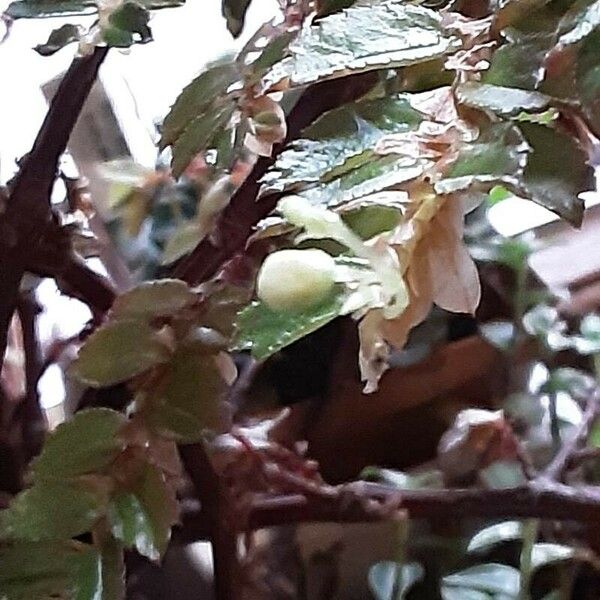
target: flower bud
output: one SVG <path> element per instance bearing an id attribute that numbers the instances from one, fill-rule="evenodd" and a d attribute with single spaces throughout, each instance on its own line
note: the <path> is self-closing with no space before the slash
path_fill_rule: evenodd
<path id="1" fill-rule="evenodd" d="M 330 255 L 320 249 L 309 249 L 303 250 L 289 249 L 275 252 L 269 255 L 265 260 L 259 272 L 257 280 L 257 295 L 270 308 L 275 311 L 300 312 L 323 301 L 331 292 L 334 284 L 335 270 L 335 261 Z"/>

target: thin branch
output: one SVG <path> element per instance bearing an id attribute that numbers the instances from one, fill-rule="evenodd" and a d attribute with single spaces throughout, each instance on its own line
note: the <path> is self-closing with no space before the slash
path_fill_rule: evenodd
<path id="1" fill-rule="evenodd" d="M 99 68 L 107 53 L 107 48 L 97 48 L 92 55 L 75 59 L 60 84 L 30 153 L 24 158 L 22 166 L 12 183 L 10 196 L 5 210 L 0 217 L 0 368 L 4 359 L 8 327 L 16 306 L 20 284 L 30 252 L 35 250 L 38 243 L 52 219 L 50 204 L 50 194 L 57 174 L 58 162 L 66 147 L 69 137 L 97 75 Z"/>
<path id="2" fill-rule="evenodd" d="M 58 285 L 62 292 L 75 297 L 88 305 L 95 313 L 102 315 L 109 310 L 116 296 L 116 291 L 108 279 L 92 270 L 84 261 L 71 254 L 60 272 L 56 274 Z"/>
<path id="3" fill-rule="evenodd" d="M 274 194 L 256 201 L 260 186 L 259 180 L 274 163 L 277 156 L 289 142 L 299 137 L 302 130 L 324 112 L 347 102 L 353 101 L 365 94 L 377 82 L 377 75 L 373 72 L 345 78 L 343 82 L 337 81 L 326 81 L 310 87 L 300 98 L 287 119 L 288 133 L 285 141 L 275 148 L 271 157 L 263 157 L 258 160 L 250 174 L 233 196 L 228 206 L 223 212 L 219 226 L 218 237 L 220 245 L 216 246 L 207 239 L 201 242 L 189 256 L 176 265 L 173 275 L 192 283 L 198 283 L 211 277 L 225 261 L 237 252 L 242 251 L 254 225 L 272 211 L 276 205 L 279 195 Z"/>
<path id="4" fill-rule="evenodd" d="M 240 598 L 240 568 L 238 559 L 236 522 L 230 513 L 230 503 L 227 491 L 212 464 L 204 446 L 200 443 L 180 446 L 179 451 L 186 471 L 192 481 L 201 503 L 201 520 L 207 526 L 204 531 L 208 534 L 212 547 L 214 570 L 215 600 L 235 600 Z"/>
<path id="5" fill-rule="evenodd" d="M 18 311 L 23 333 L 23 342 L 25 357 L 26 393 L 19 411 L 21 422 L 22 434 L 28 460 L 40 451 L 45 429 L 45 419 L 39 403 L 38 382 L 42 372 L 43 362 L 41 350 L 36 329 L 36 321 L 40 308 L 33 292 L 21 295 L 18 305 Z"/>

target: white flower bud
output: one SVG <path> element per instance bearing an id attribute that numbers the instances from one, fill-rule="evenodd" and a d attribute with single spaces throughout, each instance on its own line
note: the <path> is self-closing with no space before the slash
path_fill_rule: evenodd
<path id="1" fill-rule="evenodd" d="M 303 250 L 289 249 L 275 252 L 269 255 L 265 260 L 259 272 L 257 280 L 257 296 L 273 310 L 280 311 L 299 312 L 321 302 L 330 294 L 334 284 L 335 274 L 335 261 L 330 255 L 320 249 L 309 249 Z"/>

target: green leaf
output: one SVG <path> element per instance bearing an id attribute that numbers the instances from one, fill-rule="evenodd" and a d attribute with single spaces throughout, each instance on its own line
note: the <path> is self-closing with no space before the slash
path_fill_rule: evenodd
<path id="1" fill-rule="evenodd" d="M 398 67 L 424 62 L 444 55 L 458 46 L 456 40 L 445 35 L 439 14 L 419 6 L 395 2 L 384 2 L 376 5 L 354 7 L 318 20 L 314 25 L 304 28 L 291 46 L 291 85 L 304 85 L 321 80 L 344 76 L 351 72 L 358 72 L 376 69 Z"/>
<path id="2" fill-rule="evenodd" d="M 224 64 L 218 64 L 207 69 L 184 88 L 173 105 L 162 126 L 162 135 L 159 148 L 163 149 L 167 146 L 173 144 L 192 121 L 207 112 L 210 106 L 215 102 L 215 98 L 219 98 L 225 96 L 228 87 L 240 77 L 236 63 L 229 62 Z"/>
<path id="3" fill-rule="evenodd" d="M 158 388 L 150 393 L 142 409 L 146 423 L 161 435 L 172 437 L 181 442 L 192 442 L 199 441 L 206 429 L 218 429 L 222 419 L 220 404 L 225 388 L 225 384 L 215 362 L 215 355 L 210 353 L 201 354 L 192 349 L 181 348 L 174 355 Z"/>
<path id="4" fill-rule="evenodd" d="M 575 550 L 572 548 L 567 546 L 551 543 L 537 543 L 532 547 L 531 562 L 532 570 L 536 570 L 545 566 L 559 562 L 570 560 L 575 557 Z"/>
<path id="5" fill-rule="evenodd" d="M 442 600 L 490 600 L 491 597 L 487 594 L 478 590 L 460 587 L 446 587 L 442 587 L 441 592 Z"/>
<path id="6" fill-rule="evenodd" d="M 536 337 L 551 350 L 556 351 L 564 350 L 572 346 L 572 342 L 567 333 L 567 323 L 559 317 L 558 311 L 554 308 L 543 304 L 539 304 L 530 309 L 524 316 L 522 321 L 525 329 L 529 334 Z"/>
<path id="7" fill-rule="evenodd" d="M 105 387 L 127 380 L 159 364 L 166 362 L 170 359 L 170 350 L 157 332 L 148 324 L 138 320 L 122 320 L 115 322 L 110 322 L 96 330 L 85 342 L 71 368 L 72 374 L 84 383 L 96 387 Z"/>
<path id="8" fill-rule="evenodd" d="M 588 355 L 600 353 L 600 316 L 596 314 L 590 314 L 583 317 L 580 324 L 580 335 L 574 338 L 575 346 L 576 350 L 581 354 Z"/>
<path id="9" fill-rule="evenodd" d="M 594 189 L 594 179 L 593 168 L 587 164 L 587 156 L 571 137 L 541 125 L 522 123 L 520 128 L 532 150 L 527 162 L 523 178 L 526 197 L 554 212 L 574 225 L 579 226 L 582 222 L 584 202 L 577 196 L 582 192 Z"/>
<path id="10" fill-rule="evenodd" d="M 366 152 L 356 161 L 350 158 L 351 166 L 357 168 L 340 169 L 341 174 L 325 184 L 298 191 L 298 195 L 304 197 L 313 204 L 334 208 L 356 199 L 384 190 L 416 178 L 422 175 L 431 163 L 426 159 L 419 159 L 393 154 L 379 156 L 371 152 Z"/>
<path id="11" fill-rule="evenodd" d="M 335 293 L 325 301 L 300 313 L 276 312 L 270 310 L 263 302 L 255 301 L 238 313 L 236 321 L 236 334 L 233 348 L 240 350 L 250 350 L 253 356 L 261 360 L 266 358 L 299 339 L 318 329 L 338 316 L 344 303 L 343 294 Z"/>
<path id="12" fill-rule="evenodd" d="M 522 534 L 522 524 L 518 521 L 505 521 L 486 528 L 478 532 L 470 541 L 467 548 L 468 552 L 475 552 L 488 551 L 492 547 L 500 543 L 517 540 L 521 538 Z"/>
<path id="13" fill-rule="evenodd" d="M 59 542 L 45 541 L 47 542 L 20 542 L 0 545 L 0 597 L 4 600 L 50 600 L 58 598 L 67 598 L 77 600 L 115 600 L 123 596 L 102 595 L 102 588 L 98 589 L 98 565 L 100 558 L 97 552 L 92 546 L 71 541 Z"/>
<path id="14" fill-rule="evenodd" d="M 174 177 L 179 177 L 193 158 L 200 152 L 209 148 L 218 133 L 227 126 L 235 110 L 235 105 L 232 101 L 226 103 L 195 118 L 177 139 L 173 145 L 173 159 L 171 164 Z"/>
<path id="15" fill-rule="evenodd" d="M 101 471 L 107 467 L 125 447 L 125 441 L 119 437 L 119 433 L 126 420 L 122 414 L 106 408 L 96 408 L 78 412 L 68 421 L 58 426 L 49 436 L 44 445 L 41 453 L 35 460 L 32 467 L 33 476 L 36 480 L 68 478 Z"/>
<path id="16" fill-rule="evenodd" d="M 374 565 L 369 569 L 368 580 L 370 589 L 377 600 L 403 600 L 414 585 L 423 578 L 425 573 L 423 567 L 418 563 L 399 564 L 391 561 L 384 561 Z M 395 583 L 400 577 L 400 583 L 395 595 L 394 593 Z"/>
<path id="17" fill-rule="evenodd" d="M 129 490 L 115 496 L 109 506 L 108 517 L 113 535 L 128 548 L 134 547 L 143 555 L 152 560 L 158 560 L 163 556 L 169 542 L 172 525 L 177 521 L 178 508 L 174 490 L 168 485 L 162 473 L 151 465 L 147 465 L 136 484 Z"/>
<path id="18" fill-rule="evenodd" d="M 90 531 L 94 524 L 104 513 L 106 502 L 106 492 L 101 485 L 80 481 L 43 481 L 24 491 L 14 498 L 9 508 L 0 513 L 0 537 L 4 538 L 37 541 L 49 539 L 67 539 Z"/>
<path id="19" fill-rule="evenodd" d="M 403 94 L 372 100 L 365 100 L 345 105 L 324 114 L 311 125 L 302 132 L 303 139 L 294 141 L 284 152 L 279 155 L 273 167 L 262 179 L 261 196 L 267 193 L 298 189 L 304 186 L 332 180 L 360 165 L 372 158 L 372 149 L 377 141 L 385 134 L 405 132 L 417 128 L 424 115 L 411 106 L 409 94 Z"/>
<path id="20" fill-rule="evenodd" d="M 456 96 L 459 103 L 472 107 L 488 111 L 507 117 L 516 116 L 523 111 L 531 113 L 542 113 L 552 105 L 552 98 L 538 92 L 518 89 L 509 87 L 472 82 L 468 82 L 457 87 Z"/>
<path id="21" fill-rule="evenodd" d="M 66 24 L 52 31 L 46 43 L 35 46 L 34 50 L 43 56 L 50 56 L 67 45 L 80 40 L 81 30 L 79 26 L 71 24 Z"/>
<path id="22" fill-rule="evenodd" d="M 17 0 L 9 5 L 6 11 L 7 15 L 15 19 L 77 15 L 91 14 L 97 12 L 97 0 Z M 138 3 L 149 10 L 180 6 L 184 4 L 186 0 L 138 0 Z"/>
<path id="23" fill-rule="evenodd" d="M 596 384 L 595 379 L 589 374 L 574 368 L 562 367 L 552 371 L 547 381 L 541 386 L 540 391 L 543 393 L 552 393 L 565 392 L 576 398 L 584 398 L 592 394 Z"/>
<path id="24" fill-rule="evenodd" d="M 518 570 L 513 567 L 501 564 L 493 563 L 472 566 L 471 567 L 457 573 L 445 576 L 442 581 L 442 589 L 451 588 L 462 588 L 469 589 L 486 594 L 504 594 L 515 598 L 519 592 L 519 585 L 520 575 Z M 465 600 L 470 596 L 464 596 Z M 476 594 L 473 598 L 477 598 Z"/>
<path id="25" fill-rule="evenodd" d="M 128 47 L 135 43 L 146 43 L 152 40 L 152 34 L 148 24 L 150 16 L 149 12 L 142 6 L 136 2 L 128 1 L 121 5 L 118 9 L 111 13 L 108 19 L 109 26 L 102 29 L 102 36 L 104 40 L 109 46 L 120 47 Z"/>
<path id="26" fill-rule="evenodd" d="M 600 57 L 598 51 L 598 47 L 600 47 L 600 28 L 598 28 L 586 39 L 579 50 L 577 60 L 576 81 L 577 91 L 583 107 L 583 109 L 588 118 L 592 128 L 596 135 L 600 135 Z"/>
<path id="27" fill-rule="evenodd" d="M 505 460 L 499 460 L 479 471 L 478 475 L 482 482 L 487 488 L 494 489 L 507 489 L 524 485 L 527 481 L 522 468 L 521 464 L 515 461 Z"/>
<path id="28" fill-rule="evenodd" d="M 398 225 L 402 217 L 400 209 L 396 207 L 376 204 L 369 204 L 344 212 L 341 216 L 345 224 L 349 227 L 365 241 L 383 232 L 392 230 Z"/>
<path id="29" fill-rule="evenodd" d="M 108 534 L 103 541 L 100 548 L 101 552 L 100 585 L 101 600 L 121 600 L 126 598 L 124 552 L 123 545 Z M 90 590 L 90 600 L 100 600 L 97 590 Z"/>
<path id="30" fill-rule="evenodd" d="M 162 316 L 169 316 L 175 314 L 196 301 L 196 296 L 184 281 L 173 279 L 163 279 L 155 281 L 145 282 L 120 296 L 115 301 L 111 310 L 111 316 L 115 319 L 144 319 Z"/>
<path id="31" fill-rule="evenodd" d="M 222 0 L 222 15 L 226 20 L 228 29 L 233 36 L 237 38 L 242 31 L 244 24 L 246 13 L 250 4 L 251 0 Z"/>
<path id="32" fill-rule="evenodd" d="M 445 177 L 434 185 L 437 193 L 452 193 L 458 190 L 465 189 L 476 183 L 486 183 L 490 185 L 497 182 L 506 181 L 512 181 L 521 175 L 526 164 L 529 147 L 517 127 L 506 123 L 492 125 L 482 133 L 476 142 L 465 144 L 460 149 L 456 160 L 450 167 Z"/>
<path id="33" fill-rule="evenodd" d="M 491 321 L 480 324 L 479 331 L 482 337 L 491 345 L 501 351 L 505 352 L 511 350 L 514 340 L 515 328 L 513 323 L 509 321 Z"/>
<path id="34" fill-rule="evenodd" d="M 504 88 L 518 88 L 524 90 L 535 90 L 543 77 L 544 72 L 542 68 L 543 61 L 552 44 L 552 40 L 543 36 L 533 35 L 531 36 L 520 36 L 513 38 L 514 42 L 507 43 L 496 50 L 492 55 L 489 69 L 482 74 L 482 83 L 494 86 L 500 86 Z"/>
<path id="35" fill-rule="evenodd" d="M 573 7 L 565 15 L 561 21 L 559 28 L 560 36 L 558 41 L 561 46 L 566 46 L 579 43 L 586 38 L 591 35 L 600 28 L 600 0 L 592 2 L 575 2 Z"/>

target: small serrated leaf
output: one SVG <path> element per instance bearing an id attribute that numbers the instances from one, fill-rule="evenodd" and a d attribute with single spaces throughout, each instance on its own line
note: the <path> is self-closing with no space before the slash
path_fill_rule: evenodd
<path id="1" fill-rule="evenodd" d="M 161 149 L 174 143 L 189 124 L 200 115 L 204 114 L 215 100 L 215 98 L 224 97 L 229 86 L 239 78 L 238 66 L 234 63 L 227 63 L 214 65 L 202 73 L 183 89 L 173 105 L 162 126 L 162 135 L 160 143 Z"/>
<path id="2" fill-rule="evenodd" d="M 290 47 L 291 59 L 291 86 L 304 85 L 321 80 L 344 76 L 351 72 L 358 72 L 376 69 L 399 67 L 427 61 L 446 54 L 456 47 L 456 40 L 446 35 L 442 27 L 441 17 L 435 12 L 417 5 L 391 2 L 366 6 L 356 6 L 320 19 L 314 25 L 305 27 Z"/>
<path id="3" fill-rule="evenodd" d="M 235 110 L 235 103 L 227 102 L 221 106 L 200 115 L 190 122 L 174 143 L 172 149 L 173 153 L 172 168 L 174 177 L 179 177 L 193 158 L 200 152 L 209 148 L 215 137 L 221 130 L 226 127 Z"/>
<path id="4" fill-rule="evenodd" d="M 277 312 L 270 310 L 263 302 L 255 301 L 238 313 L 236 320 L 236 334 L 234 343 L 235 349 L 250 350 L 255 357 L 261 360 L 277 352 L 286 346 L 316 330 L 340 315 L 344 302 L 343 294 L 335 293 L 322 303 L 299 313 Z"/>
<path id="5" fill-rule="evenodd" d="M 153 560 L 158 560 L 165 552 L 170 538 L 171 528 L 177 521 L 178 515 L 178 509 L 174 491 L 169 485 L 160 471 L 151 465 L 147 465 L 139 479 L 129 490 L 116 495 L 111 502 L 108 512 L 108 517 L 113 535 L 128 548 L 134 547 L 143 555 Z"/>
<path id="6" fill-rule="evenodd" d="M 195 302 L 196 296 L 184 281 L 173 279 L 163 279 L 161 280 L 145 282 L 123 294 L 116 299 L 111 309 L 111 318 L 116 319 L 140 319 L 172 315 Z"/>
<path id="7" fill-rule="evenodd" d="M 533 91 L 474 82 L 468 82 L 457 87 L 456 96 L 459 103 L 472 107 L 490 111 L 503 116 L 516 116 L 521 112 L 539 113 L 544 111 L 552 104 L 552 100 L 549 96 Z"/>
<path id="8" fill-rule="evenodd" d="M 144 401 L 142 411 L 146 423 L 161 435 L 176 439 L 181 442 L 190 442 L 199 441 L 207 429 L 218 429 L 222 418 L 220 407 L 222 396 L 226 386 L 215 361 L 216 354 L 196 352 L 194 348 L 188 349 L 182 348 L 176 352 L 169 364 L 162 381 L 149 395 Z"/>
<path id="9" fill-rule="evenodd" d="M 75 598 L 79 600 L 98 600 L 98 570 L 99 555 L 92 546 L 72 541 L 64 541 L 58 542 L 46 541 L 44 542 L 19 542 L 0 545 L 0 597 L 4 600 L 44 600 L 52 598 Z M 101 596 L 107 600 L 114 597 Z"/>
<path id="10" fill-rule="evenodd" d="M 327 112 L 302 132 L 303 138 L 292 143 L 289 148 L 279 155 L 273 168 L 263 177 L 261 194 L 277 191 L 285 191 L 312 184 L 334 180 L 372 158 L 372 149 L 377 141 L 385 134 L 399 133 L 415 129 L 425 116 L 412 106 L 410 93 L 370 100 L 365 100 L 348 104 Z"/>
<path id="11" fill-rule="evenodd" d="M 99 486 L 90 485 L 83 481 L 43 481 L 24 491 L 14 498 L 8 509 L 0 512 L 0 538 L 33 541 L 60 539 L 67 539 L 90 531 L 94 524 L 104 513 L 107 499 L 105 491 Z"/>
<path id="12" fill-rule="evenodd" d="M 125 447 L 125 441 L 119 437 L 119 431 L 126 421 L 125 417 L 120 413 L 106 408 L 95 408 L 78 412 L 68 421 L 58 426 L 49 436 L 44 445 L 41 453 L 35 460 L 32 467 L 34 480 L 68 478 L 100 471 L 106 468 Z"/>
<path id="13" fill-rule="evenodd" d="M 71 367 L 71 373 L 81 381 L 94 387 L 104 387 L 124 381 L 170 359 L 170 350 L 154 329 L 148 324 L 138 320 L 122 320 L 115 322 L 111 322 L 101 327 L 87 339 Z"/>

